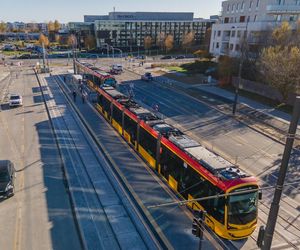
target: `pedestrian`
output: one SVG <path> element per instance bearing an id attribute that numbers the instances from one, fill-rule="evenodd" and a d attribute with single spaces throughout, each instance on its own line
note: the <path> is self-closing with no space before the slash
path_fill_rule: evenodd
<path id="1" fill-rule="evenodd" d="M 77 95 L 75 90 L 73 90 L 73 99 L 75 103 L 76 101 L 76 97 Z"/>

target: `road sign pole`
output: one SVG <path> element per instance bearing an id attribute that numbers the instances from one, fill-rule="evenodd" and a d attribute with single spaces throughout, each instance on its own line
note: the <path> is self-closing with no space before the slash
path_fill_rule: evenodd
<path id="1" fill-rule="evenodd" d="M 278 177 L 273 200 L 270 210 L 267 222 L 262 249 L 267 250 L 271 249 L 272 241 L 275 228 L 280 204 L 281 197 L 282 193 L 289 161 L 296 133 L 298 123 L 300 115 L 300 96 L 297 96 L 295 101 L 292 119 L 290 125 L 289 130 L 286 141 L 285 147 L 281 164 Z"/>

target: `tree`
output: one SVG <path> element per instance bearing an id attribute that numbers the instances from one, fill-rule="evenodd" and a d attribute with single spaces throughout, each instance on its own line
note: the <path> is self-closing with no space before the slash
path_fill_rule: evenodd
<path id="1" fill-rule="evenodd" d="M 69 35 L 68 38 L 67 43 L 69 46 L 70 47 L 76 47 L 77 45 L 77 40 L 75 35 L 73 34 L 71 35 Z"/>
<path id="2" fill-rule="evenodd" d="M 182 46 L 186 51 L 187 54 L 187 49 L 191 47 L 194 41 L 195 36 L 195 32 L 193 31 L 186 33 L 183 35 L 182 44 Z"/>
<path id="3" fill-rule="evenodd" d="M 159 50 L 164 50 L 165 46 L 165 41 L 166 37 L 165 33 L 161 32 L 158 34 L 156 41 L 157 40 L 156 42 L 157 46 L 161 49 Z"/>
<path id="4" fill-rule="evenodd" d="M 53 25 L 54 27 L 54 31 L 57 32 L 60 30 L 61 26 L 61 25 L 58 20 L 55 20 Z"/>
<path id="5" fill-rule="evenodd" d="M 85 49 L 86 48 L 89 50 L 94 49 L 96 46 L 96 40 L 94 36 L 92 35 L 88 35 L 84 40 Z"/>
<path id="6" fill-rule="evenodd" d="M 5 22 L 1 21 L 0 24 L 0 33 L 5 33 L 7 29 L 7 24 Z"/>
<path id="7" fill-rule="evenodd" d="M 49 32 L 54 32 L 55 30 L 55 26 L 53 22 L 51 20 L 48 24 L 48 32 L 51 33 Z"/>
<path id="8" fill-rule="evenodd" d="M 144 46 L 145 50 L 148 50 L 149 52 L 149 50 L 152 46 L 152 37 L 150 36 L 146 36 L 144 39 Z"/>
<path id="9" fill-rule="evenodd" d="M 299 28 L 293 31 L 287 22 L 283 22 L 280 27 L 273 30 L 272 36 L 274 44 L 268 47 L 263 49 L 260 58 L 260 69 L 263 75 L 266 82 L 270 85 L 276 88 L 281 93 L 283 98 L 281 101 L 286 102 L 288 97 L 289 93 L 293 92 L 294 93 L 299 91 L 300 81 L 300 48 L 298 40 L 299 36 Z"/>
<path id="10" fill-rule="evenodd" d="M 173 35 L 168 35 L 165 40 L 165 44 L 166 50 L 167 52 L 173 49 L 174 43 L 174 39 Z"/>
<path id="11" fill-rule="evenodd" d="M 43 34 L 40 34 L 39 39 L 39 43 L 40 45 L 44 44 L 45 47 L 49 46 L 49 42 L 48 37 Z"/>
<path id="12" fill-rule="evenodd" d="M 263 73 L 265 78 L 269 84 L 279 90 L 283 97 L 283 101 L 287 101 L 288 95 L 291 92 L 296 92 L 300 85 L 300 50 L 298 47 L 294 46 L 290 48 L 287 46 L 282 47 L 280 46 L 271 46 L 271 47 L 264 49 L 262 53 L 260 62 L 261 64 L 261 69 Z"/>

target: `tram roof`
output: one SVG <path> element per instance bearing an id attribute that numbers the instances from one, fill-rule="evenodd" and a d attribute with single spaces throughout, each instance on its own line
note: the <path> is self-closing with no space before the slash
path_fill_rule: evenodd
<path id="1" fill-rule="evenodd" d="M 239 168 L 231 163 L 220 156 L 210 151 L 201 145 L 197 142 L 185 135 L 173 135 L 169 137 L 169 140 L 187 153 L 200 163 L 202 166 L 215 175 L 223 179 L 230 180 L 246 177 L 248 177 L 248 175 L 240 170 Z"/>
<path id="2" fill-rule="evenodd" d="M 112 97 L 115 99 L 127 98 L 125 95 L 111 87 L 104 87 L 106 92 Z"/>

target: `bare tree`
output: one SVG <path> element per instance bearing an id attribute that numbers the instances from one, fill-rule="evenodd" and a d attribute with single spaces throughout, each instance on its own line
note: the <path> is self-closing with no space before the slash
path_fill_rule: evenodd
<path id="1" fill-rule="evenodd" d="M 182 44 L 182 46 L 185 50 L 187 55 L 187 51 L 193 44 L 195 36 L 195 32 L 193 31 L 186 33 L 183 35 Z"/>
<path id="2" fill-rule="evenodd" d="M 296 37 L 299 37 L 299 29 L 293 31 L 287 22 L 283 22 L 281 26 L 273 30 L 272 36 L 274 40 L 274 44 L 264 49 L 261 54 L 260 61 L 260 68 L 263 75 L 267 83 L 273 86 L 279 90 L 282 95 L 283 99 L 282 101 L 286 103 L 289 93 L 294 92 L 298 92 L 300 84 L 300 48 L 299 43 L 294 42 L 297 41 Z"/>
<path id="3" fill-rule="evenodd" d="M 149 50 L 152 46 L 152 37 L 150 36 L 146 36 L 144 39 L 144 46 L 145 50 L 148 50 L 149 52 Z"/>
<path id="4" fill-rule="evenodd" d="M 39 39 L 39 43 L 40 45 L 44 44 L 45 47 L 49 46 L 49 42 L 48 37 L 43 34 L 40 34 Z"/>
<path id="5" fill-rule="evenodd" d="M 173 35 L 168 35 L 165 40 L 165 44 L 166 50 L 167 52 L 173 49 L 174 45 L 174 39 Z"/>
<path id="6" fill-rule="evenodd" d="M 156 40 L 156 45 L 161 49 L 159 50 L 164 50 L 165 46 L 165 41 L 166 37 L 165 33 L 161 32 L 162 33 L 159 33 Z"/>

